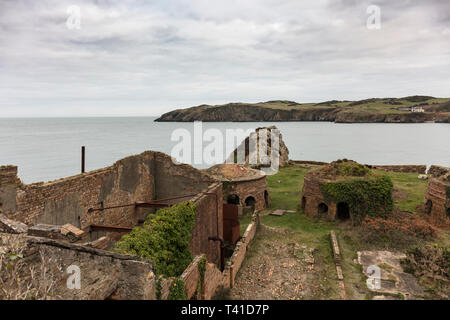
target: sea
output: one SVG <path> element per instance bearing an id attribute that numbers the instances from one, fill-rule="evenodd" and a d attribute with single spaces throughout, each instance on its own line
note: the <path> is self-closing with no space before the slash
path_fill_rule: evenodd
<path id="1" fill-rule="evenodd" d="M 346 158 L 366 164 L 418 164 L 450 166 L 450 124 L 427 123 L 413 124 L 370 123 L 356 124 L 340 124 L 329 122 L 207 122 L 201 123 L 201 130 L 194 130 L 194 123 L 164 122 L 155 122 L 156 117 L 93 117 L 91 118 L 0 118 L 0 165 L 17 165 L 20 179 L 25 183 L 48 181 L 79 174 L 81 166 L 81 147 L 86 146 L 86 170 L 94 170 L 111 165 L 119 159 L 148 150 L 153 150 L 171 154 L 180 142 L 175 137 L 190 135 L 192 139 L 191 148 L 200 146 L 193 141 L 200 141 L 205 148 L 210 142 L 205 139 L 205 132 L 223 133 L 223 152 L 223 159 L 216 158 L 218 164 L 226 158 L 226 133 L 274 125 L 279 128 L 290 153 L 290 159 L 299 160 L 330 161 Z M 215 163 L 200 161 L 193 156 L 190 161 L 185 161 L 200 169 L 208 167 Z"/>

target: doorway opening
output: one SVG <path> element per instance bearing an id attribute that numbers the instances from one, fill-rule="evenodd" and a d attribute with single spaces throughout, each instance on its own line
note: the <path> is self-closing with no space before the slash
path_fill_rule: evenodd
<path id="1" fill-rule="evenodd" d="M 344 202 L 340 202 L 337 206 L 337 218 L 342 221 L 348 220 L 350 217 L 350 213 L 349 206 L 348 204 Z"/>

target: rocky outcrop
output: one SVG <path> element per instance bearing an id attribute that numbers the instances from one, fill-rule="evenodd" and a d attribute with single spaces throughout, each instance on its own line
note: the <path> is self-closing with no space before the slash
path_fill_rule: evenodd
<path id="1" fill-rule="evenodd" d="M 161 122 L 169 121 L 180 122 L 189 122 L 198 121 L 211 122 L 224 121 L 241 122 L 264 121 L 333 121 L 337 117 L 333 114 L 339 109 L 334 107 L 307 108 L 299 110 L 289 110 L 275 109 L 244 104 L 233 104 L 235 103 L 222 106 L 213 107 L 207 106 L 202 106 L 169 112 L 163 115 L 154 121 Z"/>
<path id="2" fill-rule="evenodd" d="M 272 143 L 271 142 L 272 137 L 271 136 L 272 131 L 279 133 L 279 144 L 278 151 L 279 157 L 278 161 L 279 167 L 283 167 L 289 164 L 289 151 L 285 143 L 284 143 L 282 135 L 279 130 L 276 126 L 266 127 L 258 128 L 245 139 L 234 151 L 226 160 L 227 163 L 235 163 L 236 161 L 239 150 L 245 150 L 245 163 L 239 163 L 245 165 L 249 165 L 255 168 L 258 168 L 266 166 L 271 166 Z M 267 150 L 267 157 L 261 155 L 259 149 L 261 144 L 256 142 L 258 138 L 261 138 L 261 130 L 267 130 L 267 139 L 265 143 Z M 250 150 L 250 139 L 254 139 L 257 146 L 256 150 Z M 250 163 L 250 159 L 256 159 L 258 163 Z"/>
<path id="3" fill-rule="evenodd" d="M 175 110 L 164 114 L 154 121 L 161 122 L 191 122 L 195 121 L 214 122 L 248 122 L 261 121 L 265 122 L 288 121 L 329 121 L 339 123 L 411 123 L 434 122 L 450 122 L 450 115 L 447 113 L 431 112 L 415 113 L 411 112 L 397 113 L 374 113 L 362 111 L 353 111 L 348 108 L 324 104 L 318 104 L 314 106 L 309 106 L 301 107 L 301 104 L 295 108 L 274 108 L 257 105 L 238 103 L 232 103 L 220 106 L 213 106 L 203 105 L 196 107 Z"/>

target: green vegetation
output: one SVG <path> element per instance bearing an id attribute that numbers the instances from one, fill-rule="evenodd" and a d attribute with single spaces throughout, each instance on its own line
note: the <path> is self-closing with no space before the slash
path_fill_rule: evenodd
<path id="1" fill-rule="evenodd" d="M 171 207 L 158 210 L 155 214 L 151 214 L 142 227 L 136 227 L 127 235 L 123 236 L 121 240 L 117 242 L 114 251 L 121 253 L 136 255 L 153 260 L 154 264 L 153 266 L 155 273 L 171 277 L 178 276 L 182 273 L 192 260 L 192 254 L 189 249 L 189 243 L 195 219 L 195 204 L 184 202 Z"/>
<path id="2" fill-rule="evenodd" d="M 200 300 L 202 299 L 201 295 L 204 284 L 204 280 L 205 276 L 207 259 L 204 255 L 198 265 L 199 277 L 197 285 L 196 292 L 194 295 L 194 297 L 198 298 Z"/>
<path id="3" fill-rule="evenodd" d="M 245 232 L 248 226 L 252 221 L 252 216 L 250 215 L 244 215 L 239 218 L 240 226 L 240 235 L 242 236 Z"/>
<path id="4" fill-rule="evenodd" d="M 365 176 L 371 173 L 370 169 L 367 167 L 358 163 L 346 162 L 341 162 L 339 166 L 338 167 L 338 174 L 342 176 Z"/>
<path id="5" fill-rule="evenodd" d="M 169 295 L 168 296 L 168 300 L 187 300 L 187 296 L 185 291 L 184 282 L 178 278 L 176 278 L 172 283 L 170 287 Z"/>
<path id="6" fill-rule="evenodd" d="M 310 109 L 314 110 L 327 109 L 334 107 L 340 108 L 345 112 L 375 114 L 397 114 L 408 113 L 409 111 L 398 110 L 398 108 L 405 108 L 422 105 L 434 105 L 443 104 L 449 102 L 450 98 L 437 98 L 431 97 L 411 96 L 413 97 L 397 98 L 375 98 L 356 101 L 339 101 L 335 100 L 317 103 L 300 103 L 292 101 L 281 100 L 253 103 L 230 103 L 222 105 L 203 105 L 195 107 L 196 111 L 225 106 L 250 106 L 259 107 L 277 110 L 295 110 Z"/>
<path id="7" fill-rule="evenodd" d="M 365 283 L 366 279 L 359 264 L 355 263 L 357 256 L 356 251 L 369 249 L 368 243 L 360 241 L 361 227 L 354 227 L 344 223 L 323 221 L 307 216 L 299 207 L 304 176 L 310 169 L 295 165 L 281 168 L 276 175 L 267 177 L 272 206 L 271 211 L 278 209 L 296 210 L 296 213 L 285 213 L 281 216 L 266 215 L 270 210 L 262 212 L 261 220 L 264 225 L 286 230 L 286 241 L 295 241 L 306 245 L 315 249 L 314 254 L 319 281 L 318 285 L 324 288 L 321 296 L 316 298 L 325 298 L 336 297 L 335 268 L 330 244 L 329 235 L 330 230 L 335 230 L 338 238 L 341 251 L 343 272 L 347 295 L 350 299 L 363 299 L 367 297 L 372 297 L 374 293 L 369 292 Z M 407 196 L 395 200 L 395 205 L 401 209 L 413 212 L 416 205 L 423 202 L 427 181 L 418 179 L 417 174 L 409 173 L 396 173 L 374 170 L 372 175 L 367 177 L 374 185 L 368 187 L 375 191 L 381 188 L 382 197 L 378 196 L 376 202 L 386 202 L 390 207 L 394 204 L 388 193 L 394 188 L 402 191 Z M 439 238 L 434 241 L 448 247 L 450 243 L 450 235 L 442 230 Z M 420 231 L 424 228 L 416 228 L 416 224 L 422 221 L 418 218 L 414 220 L 411 215 L 404 216 L 399 212 L 403 219 L 407 219 L 415 231 Z M 246 226 L 251 221 L 251 217 L 241 217 L 241 224 Z M 259 248 L 258 235 L 253 245 L 257 248 L 256 253 L 264 248 Z M 409 227 L 403 220 L 397 224 L 401 227 Z M 382 249 L 375 242 L 370 249 Z M 411 245 L 420 244 L 427 241 L 412 243 L 407 242 Z M 361 185 L 362 190 L 366 190 L 368 186 Z M 356 180 L 363 181 L 367 179 L 356 178 Z M 345 170 L 342 175 L 346 175 Z"/>
<path id="8" fill-rule="evenodd" d="M 437 245 L 429 246 L 419 247 L 408 250 L 406 258 L 401 261 L 404 271 L 412 274 L 419 279 L 420 284 L 426 289 L 426 291 L 434 297 L 440 299 L 448 299 L 450 268 L 450 250 L 446 247 L 440 247 Z"/>
<path id="9" fill-rule="evenodd" d="M 272 209 L 278 209 L 295 210 L 298 206 L 300 202 L 302 188 L 305 174 L 309 171 L 309 169 L 294 165 L 280 168 L 280 171 L 275 175 L 267 176 Z"/>
<path id="10" fill-rule="evenodd" d="M 360 178 L 336 182 L 322 183 L 320 188 L 326 199 L 331 202 L 338 203 L 343 202 L 348 204 L 352 217 L 356 223 L 361 222 L 366 215 L 371 216 L 379 216 L 383 217 L 393 209 L 393 200 L 392 196 L 393 184 L 391 180 L 388 176 L 382 176 L 380 177 Z"/>
<path id="11" fill-rule="evenodd" d="M 271 199 L 271 211 L 277 209 L 296 210 L 295 214 L 287 212 L 280 216 L 262 215 L 261 220 L 264 225 L 277 228 L 288 230 L 289 234 L 288 241 L 294 241 L 315 248 L 314 257 L 316 261 L 317 283 L 313 284 L 320 290 L 321 294 L 315 298 L 338 298 L 338 289 L 334 280 L 335 274 L 335 270 L 329 236 L 329 232 L 334 228 L 334 223 L 322 221 L 315 219 L 305 215 L 302 210 L 298 210 L 303 186 L 304 176 L 310 169 L 295 165 L 291 165 L 286 167 L 281 168 L 277 175 L 267 176 L 270 197 Z M 254 244 L 257 246 L 258 242 Z"/>
<path id="12" fill-rule="evenodd" d="M 376 174 L 381 175 L 386 175 L 390 177 L 392 181 L 394 186 L 394 190 L 399 190 L 401 194 L 396 197 L 394 191 L 394 203 L 396 207 L 403 211 L 411 212 L 412 213 L 416 212 L 416 206 L 422 204 L 424 200 L 424 196 L 426 191 L 427 185 L 427 181 L 425 180 L 418 179 L 418 173 L 402 173 L 388 172 L 376 170 Z"/>

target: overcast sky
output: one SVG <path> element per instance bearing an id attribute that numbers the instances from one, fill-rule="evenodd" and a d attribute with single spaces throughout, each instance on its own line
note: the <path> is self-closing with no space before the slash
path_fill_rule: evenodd
<path id="1" fill-rule="evenodd" d="M 172 109 L 202 104 L 216 104 L 230 102 L 253 102 L 280 99 L 308 102 L 342 99 L 352 100 L 373 97 L 398 97 L 417 94 L 450 97 L 450 0 L 328 0 L 301 1 L 297 0 L 116 0 L 69 0 L 0 0 L 0 117 L 31 116 L 82 116 L 159 115 Z M 366 10 L 371 3 L 381 8 L 381 29 L 367 29 L 369 15 Z M 68 8 L 74 5 L 80 7 L 80 29 L 67 28 Z"/>

